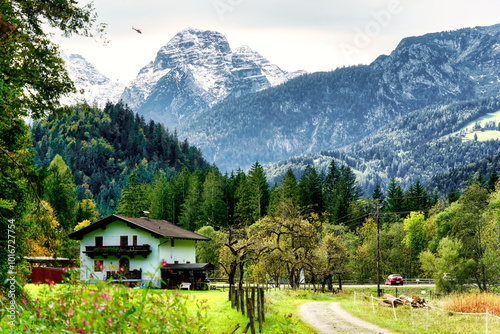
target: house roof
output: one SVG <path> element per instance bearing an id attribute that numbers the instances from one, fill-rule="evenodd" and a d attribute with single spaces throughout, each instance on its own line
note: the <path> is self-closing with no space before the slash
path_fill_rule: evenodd
<path id="1" fill-rule="evenodd" d="M 81 240 L 84 235 L 100 228 L 105 229 L 108 224 L 117 221 L 125 222 L 130 228 L 138 228 L 150 233 L 155 237 L 162 238 L 197 240 L 208 241 L 210 238 L 200 235 L 185 229 L 163 220 L 155 220 L 147 218 L 138 218 L 124 217 L 115 215 L 111 215 L 82 229 L 69 234 L 70 239 L 74 239 Z"/>

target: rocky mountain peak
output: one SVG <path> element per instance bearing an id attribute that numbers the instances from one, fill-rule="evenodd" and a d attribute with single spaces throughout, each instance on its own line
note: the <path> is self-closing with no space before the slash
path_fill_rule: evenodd
<path id="1" fill-rule="evenodd" d="M 210 64 L 222 63 L 226 61 L 226 56 L 230 54 L 231 50 L 228 42 L 225 36 L 220 33 L 213 31 L 206 31 L 189 28 L 178 33 L 164 46 L 160 49 L 154 62 L 154 70 L 163 70 L 169 68 L 173 68 L 180 65 L 192 65 L 203 66 Z"/>
<path id="2" fill-rule="evenodd" d="M 260 54 L 247 46 L 240 47 L 232 51 L 226 38 L 223 34 L 213 31 L 188 28 L 178 33 L 165 45 L 158 52 L 154 61 L 144 67 L 139 73 L 136 79 L 125 89 L 122 98 L 128 105 L 141 114 L 161 122 L 165 122 L 168 127 L 175 126 L 181 119 L 185 120 L 194 117 L 199 113 L 226 99 L 234 98 L 259 91 L 285 82 L 303 72 L 289 73 L 272 64 Z M 174 70 L 183 73 L 182 80 L 169 73 Z"/>

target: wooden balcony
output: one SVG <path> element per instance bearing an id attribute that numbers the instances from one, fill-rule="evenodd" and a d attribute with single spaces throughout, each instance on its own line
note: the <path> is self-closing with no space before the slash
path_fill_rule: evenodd
<path id="1" fill-rule="evenodd" d="M 146 245 L 136 246 L 86 246 L 86 250 L 83 252 L 88 256 L 93 259 L 97 256 L 101 256 L 106 259 L 109 256 L 114 256 L 119 257 L 124 256 L 128 256 L 132 258 L 138 255 L 143 256 L 145 259 L 151 252 L 150 245 Z"/>
<path id="2" fill-rule="evenodd" d="M 137 280 L 141 280 L 142 278 L 142 269 L 139 270 L 135 269 L 124 273 L 123 272 L 107 271 L 106 274 L 106 280 L 108 280 L 111 278 L 114 280 L 120 280 L 120 279 L 124 281 Z"/>

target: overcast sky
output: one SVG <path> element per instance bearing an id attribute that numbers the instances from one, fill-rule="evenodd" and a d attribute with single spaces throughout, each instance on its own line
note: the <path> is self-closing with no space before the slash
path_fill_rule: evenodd
<path id="1" fill-rule="evenodd" d="M 310 72 L 331 70 L 341 66 L 372 62 L 379 54 L 389 54 L 398 44 L 402 38 L 433 32 L 478 26 L 486 26 L 500 23 L 500 1 L 496 0 L 288 0 L 94 0 L 100 22 L 107 23 L 107 38 L 110 42 L 105 45 L 99 40 L 72 37 L 68 39 L 56 36 L 55 40 L 64 52 L 81 54 L 100 71 L 111 79 L 127 83 L 134 79 L 140 69 L 155 58 L 156 52 L 178 32 L 188 27 L 219 31 L 227 37 L 232 49 L 246 44 L 283 69 L 290 71 L 302 69 Z M 140 29 L 142 34 L 133 31 L 132 27 Z"/>

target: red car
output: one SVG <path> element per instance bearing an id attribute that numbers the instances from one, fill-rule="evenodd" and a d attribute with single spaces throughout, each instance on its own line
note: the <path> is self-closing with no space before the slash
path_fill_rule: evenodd
<path id="1" fill-rule="evenodd" d="M 403 279 L 401 275 L 393 274 L 389 276 L 388 277 L 385 282 L 386 285 L 403 285 Z"/>

